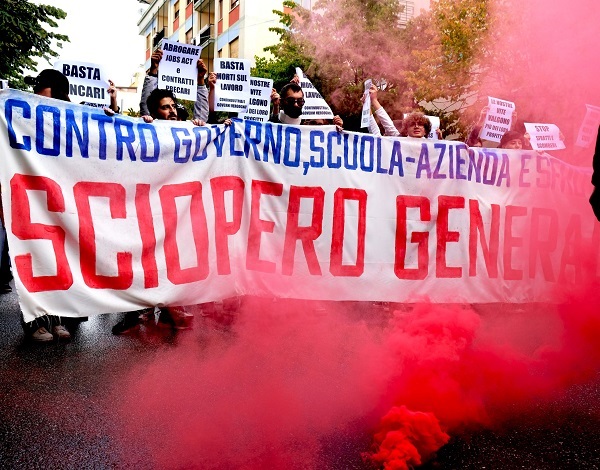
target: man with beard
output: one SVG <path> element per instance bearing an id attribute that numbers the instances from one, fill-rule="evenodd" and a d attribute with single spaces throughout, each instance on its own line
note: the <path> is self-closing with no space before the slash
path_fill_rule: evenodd
<path id="1" fill-rule="evenodd" d="M 280 91 L 281 109 L 277 114 L 272 114 L 269 120 L 270 122 L 286 124 L 291 124 L 298 125 L 302 123 L 300 118 L 304 104 L 304 95 L 302 89 L 298 84 L 292 82 L 287 84 Z"/>

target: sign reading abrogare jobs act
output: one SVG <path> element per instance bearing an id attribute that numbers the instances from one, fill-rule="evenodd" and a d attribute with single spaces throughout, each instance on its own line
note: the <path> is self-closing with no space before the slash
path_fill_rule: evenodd
<path id="1" fill-rule="evenodd" d="M 84 103 L 99 106 L 108 106 L 110 103 L 110 97 L 107 91 L 109 86 L 108 79 L 102 66 L 96 64 L 85 62 L 68 60 L 70 61 L 56 61 L 53 68 L 63 73 L 69 79 L 69 97 L 72 102 L 77 103 Z"/>
<path id="2" fill-rule="evenodd" d="M 217 75 L 215 111 L 234 112 L 244 112 L 248 106 L 250 98 L 250 61 L 243 59 L 215 59 L 214 64 L 214 70 Z"/>
<path id="3" fill-rule="evenodd" d="M 575 167 L 541 152 L 468 147 L 461 142 L 385 137 L 336 130 L 335 126 L 295 126 L 235 119 L 230 126 L 193 126 L 192 122 L 158 121 L 151 123 L 121 115 L 107 116 L 103 111 L 14 90 L 1 90 L 0 97 L 0 185 L 11 260 L 22 311 L 26 321 L 51 312 L 74 316 L 134 310 L 155 305 L 191 305 L 241 295 L 303 299 L 412 302 L 426 298 L 434 302 L 536 302 L 553 300 L 557 284 L 568 290 L 598 271 L 587 262 L 598 260 L 600 229 L 587 201 L 591 188 L 591 169 Z"/>
<path id="4" fill-rule="evenodd" d="M 158 88 L 170 90 L 179 98 L 194 101 L 197 93 L 197 62 L 201 54 L 202 48 L 192 45 L 165 40 L 164 39 L 162 45 L 163 55 L 159 64 L 158 75 Z"/>

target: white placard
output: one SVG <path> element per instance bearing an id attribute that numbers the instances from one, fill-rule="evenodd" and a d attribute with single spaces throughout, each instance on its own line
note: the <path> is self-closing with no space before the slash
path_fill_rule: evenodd
<path id="1" fill-rule="evenodd" d="M 488 97 L 488 110 L 482 129 L 480 136 L 482 140 L 487 140 L 499 143 L 502 137 L 512 126 L 512 117 L 513 113 L 516 108 L 514 103 L 509 101 L 497 99 L 498 98 Z"/>
<path id="2" fill-rule="evenodd" d="M 426 115 L 426 117 L 430 120 L 431 124 L 431 130 L 428 136 L 427 135 L 428 139 L 437 140 L 439 140 L 438 137 L 437 131 L 440 127 L 440 118 L 437 116 L 432 116 Z"/>
<path id="3" fill-rule="evenodd" d="M 306 78 L 300 68 L 296 68 L 296 73 L 300 79 L 300 83 L 304 96 L 305 103 L 303 107 L 301 118 L 304 119 L 333 119 L 334 115 L 331 109 L 322 96 L 316 89 L 308 78 Z"/>
<path id="4" fill-rule="evenodd" d="M 158 75 L 158 88 L 170 90 L 180 99 L 195 101 L 197 93 L 197 62 L 201 54 L 202 48 L 197 46 L 186 44 L 182 44 L 173 41 L 163 40 L 162 45 L 163 55 L 159 64 Z"/>
<path id="5" fill-rule="evenodd" d="M 54 63 L 54 69 L 63 73 L 69 79 L 69 97 L 72 102 L 77 103 L 82 103 L 100 106 L 108 106 L 110 103 L 110 97 L 107 91 L 109 87 L 108 78 L 104 69 L 101 65 L 92 63 L 72 60 L 65 61 L 61 60 Z"/>
<path id="6" fill-rule="evenodd" d="M 250 97 L 250 61 L 243 59 L 218 59 L 214 60 L 214 69 L 217 76 L 217 82 L 215 90 L 215 111 L 234 112 L 243 112 L 247 108 Z"/>
<path id="7" fill-rule="evenodd" d="M 269 120 L 270 112 L 270 98 L 273 87 L 273 79 L 250 77 L 250 97 L 248 107 L 245 112 L 238 113 L 239 118 L 244 119 L 265 122 Z"/>
<path id="8" fill-rule="evenodd" d="M 530 142 L 533 149 L 541 151 L 558 150 L 564 149 L 565 145 L 560 136 L 560 130 L 555 124 L 535 123 L 524 123 L 526 130 L 530 137 Z"/>
<path id="9" fill-rule="evenodd" d="M 361 128 L 365 128 L 369 127 L 369 120 L 371 112 L 371 101 L 370 97 L 369 90 L 372 84 L 372 79 L 365 80 L 364 89 L 364 101 L 362 110 L 361 121 Z"/>
<path id="10" fill-rule="evenodd" d="M 600 107 L 586 104 L 586 115 L 579 130 L 578 136 L 575 145 L 580 147 L 587 148 L 595 141 L 600 123 Z"/>

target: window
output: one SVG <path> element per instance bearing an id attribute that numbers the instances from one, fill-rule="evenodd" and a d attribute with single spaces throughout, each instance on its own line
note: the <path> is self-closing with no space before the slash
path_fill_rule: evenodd
<path id="1" fill-rule="evenodd" d="M 174 7 L 174 19 L 178 19 L 179 17 L 179 0 L 177 0 L 174 4 L 173 9 Z"/>
<path id="2" fill-rule="evenodd" d="M 187 44 L 191 44 L 193 37 L 193 28 L 190 28 L 186 33 L 185 37 L 185 41 Z"/>
<path id="3" fill-rule="evenodd" d="M 238 6 L 239 6 L 240 1 L 238 0 L 231 0 L 231 5 L 230 10 L 232 10 Z"/>
<path id="4" fill-rule="evenodd" d="M 239 58 L 239 38 L 237 38 L 232 41 L 231 41 L 229 45 L 230 49 L 230 57 L 233 58 Z"/>
<path id="5" fill-rule="evenodd" d="M 219 20 L 222 20 L 223 18 L 223 0 L 219 0 Z"/>

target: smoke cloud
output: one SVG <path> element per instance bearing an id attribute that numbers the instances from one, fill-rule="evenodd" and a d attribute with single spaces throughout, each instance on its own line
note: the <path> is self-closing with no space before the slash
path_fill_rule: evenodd
<path id="1" fill-rule="evenodd" d="M 595 380 L 600 364 L 600 319 L 597 313 L 600 302 L 600 286 L 595 278 L 566 293 L 557 285 L 557 305 L 436 305 L 425 303 L 388 311 L 372 304 L 316 303 L 247 299 L 232 324 L 224 328 L 210 318 L 197 318 L 195 332 L 181 332 L 177 347 L 157 351 L 154 361 L 117 384 L 121 410 L 123 439 L 135 441 L 147 449 L 151 465 L 157 468 L 369 468 L 404 469 L 427 462 L 453 436 L 469 431 L 518 422 L 519 415 L 566 392 L 571 386 Z M 557 155 L 571 163 L 590 164 L 592 150 L 573 146 L 588 104 L 600 106 L 597 22 L 600 6 L 596 0 L 569 1 L 488 1 L 493 27 L 481 49 L 486 51 L 486 73 L 479 91 L 478 107 L 489 95 L 516 102 L 521 121 L 557 123 L 567 138 L 567 150 Z M 314 38 L 321 58 L 339 56 L 337 48 L 357 43 L 356 21 L 324 41 L 327 25 L 319 22 Z M 397 50 L 397 43 L 386 47 L 385 36 L 370 27 L 364 35 L 377 43 L 371 50 L 376 72 L 399 74 L 407 64 L 385 55 Z M 363 66 L 365 52 L 353 60 Z"/>

